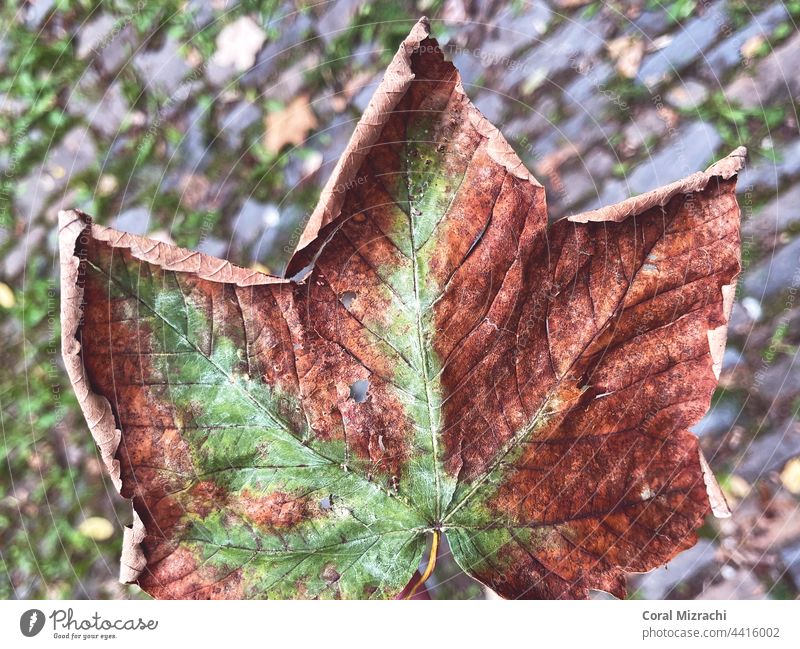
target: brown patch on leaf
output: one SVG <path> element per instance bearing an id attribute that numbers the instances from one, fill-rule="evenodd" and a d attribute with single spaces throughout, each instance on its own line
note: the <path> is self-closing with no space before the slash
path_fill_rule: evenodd
<path id="1" fill-rule="evenodd" d="M 158 599 L 243 599 L 245 595 L 243 588 L 241 569 L 212 565 L 207 562 L 201 562 L 190 549 L 180 546 L 166 556 L 157 560 L 149 560 L 147 567 L 140 576 L 138 582 L 141 588 Z"/>
<path id="2" fill-rule="evenodd" d="M 288 529 L 296 526 L 308 518 L 314 507 L 309 499 L 301 497 L 295 497 L 285 492 L 277 491 L 264 495 L 256 493 L 248 489 L 244 489 L 241 493 L 238 500 L 243 514 L 257 525 L 267 528 Z"/>

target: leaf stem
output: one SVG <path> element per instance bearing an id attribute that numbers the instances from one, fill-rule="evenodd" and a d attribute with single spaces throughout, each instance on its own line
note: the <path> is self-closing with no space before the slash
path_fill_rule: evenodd
<path id="1" fill-rule="evenodd" d="M 440 536 L 441 532 L 436 528 L 433 532 L 433 536 L 431 548 L 427 565 L 425 570 L 419 579 L 410 590 L 405 599 L 412 599 L 421 585 L 425 583 L 432 573 L 435 568 L 437 559 Z"/>

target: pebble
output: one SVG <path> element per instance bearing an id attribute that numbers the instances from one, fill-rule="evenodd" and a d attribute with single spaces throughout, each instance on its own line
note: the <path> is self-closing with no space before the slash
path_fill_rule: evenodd
<path id="1" fill-rule="evenodd" d="M 704 103 L 708 96 L 708 90 L 706 85 L 694 79 L 688 79 L 681 82 L 669 89 L 665 94 L 667 102 L 676 108 L 684 110 L 692 110 Z"/>
<path id="2" fill-rule="evenodd" d="M 762 242 L 773 243 L 777 241 L 779 235 L 789 228 L 800 224 L 800 183 L 785 190 L 779 190 L 774 198 L 766 204 L 749 220 L 743 226 L 744 235 L 752 234 Z"/>
<path id="3" fill-rule="evenodd" d="M 76 57 L 83 60 L 93 54 L 101 53 L 104 48 L 113 37 L 112 33 L 119 20 L 106 13 L 102 13 L 94 19 L 82 25 L 76 36 L 77 41 L 76 50 Z"/>
<path id="4" fill-rule="evenodd" d="M 220 124 L 220 136 L 225 144 L 232 149 L 236 149 L 242 146 L 244 139 L 244 134 L 247 129 L 258 122 L 262 114 L 260 108 L 253 103 L 248 101 L 241 101 L 232 106 L 225 114 Z"/>
<path id="5" fill-rule="evenodd" d="M 733 467 L 734 472 L 752 484 L 760 478 L 766 478 L 771 471 L 779 471 L 789 459 L 800 454 L 800 422 L 790 418 L 777 426 L 773 430 L 758 435 L 746 448 L 742 461 Z M 767 399 L 771 400 L 770 394 L 766 393 Z"/>
<path id="6" fill-rule="evenodd" d="M 213 57 L 214 64 L 222 68 L 231 67 L 237 73 L 241 73 L 251 68 L 255 62 L 258 53 L 267 38 L 263 29 L 250 16 L 242 16 L 223 27 L 216 38 L 217 49 Z"/>
<path id="7" fill-rule="evenodd" d="M 704 51 L 715 42 L 722 28 L 727 23 L 726 2 L 720 1 L 710 6 L 702 15 L 692 19 L 676 31 L 674 37 L 665 47 L 647 56 L 642 63 L 637 75 L 639 81 L 650 88 L 654 88 L 679 72 L 690 63 L 699 58 Z"/>
<path id="8" fill-rule="evenodd" d="M 742 60 L 742 48 L 751 38 L 759 36 L 769 37 L 774 29 L 783 21 L 788 18 L 788 11 L 784 3 L 774 3 L 773 5 L 753 18 L 748 25 L 724 40 L 710 51 L 706 56 L 706 63 L 703 68 L 708 72 L 708 76 L 715 80 L 737 64 Z"/>
<path id="9" fill-rule="evenodd" d="M 743 285 L 746 294 L 761 301 L 765 299 L 774 297 L 791 287 L 797 288 L 800 284 L 800 238 L 796 238 L 789 243 L 748 270 L 745 274 Z"/>
<path id="10" fill-rule="evenodd" d="M 713 126 L 709 122 L 697 121 L 682 127 L 676 134 L 674 138 L 667 141 L 666 145 L 658 150 L 630 173 L 627 179 L 631 190 L 636 193 L 641 193 L 680 179 L 706 167 L 714 158 L 723 141 Z"/>
<path id="11" fill-rule="evenodd" d="M 796 97 L 800 92 L 800 67 L 796 65 L 800 52 L 800 31 L 776 48 L 773 52 L 755 65 L 753 69 L 743 71 L 724 91 L 728 100 L 749 108 L 758 108 L 766 106 L 778 99 Z"/>
<path id="12" fill-rule="evenodd" d="M 145 235 L 148 231 L 150 219 L 150 212 L 148 208 L 139 206 L 128 209 L 122 212 L 112 219 L 110 225 L 114 228 L 118 230 L 141 236 Z"/>
<path id="13" fill-rule="evenodd" d="M 694 546 L 678 555 L 665 566 L 657 569 L 639 578 L 637 585 L 638 592 L 645 598 L 658 600 L 663 599 L 673 592 L 677 586 L 710 567 L 714 563 L 715 545 L 708 540 L 701 538 Z"/>
<path id="14" fill-rule="evenodd" d="M 160 49 L 142 51 L 135 55 L 133 64 L 146 88 L 151 92 L 156 92 L 168 96 L 177 91 L 190 69 L 180 53 L 179 49 L 180 43 L 172 38 L 167 38 Z"/>

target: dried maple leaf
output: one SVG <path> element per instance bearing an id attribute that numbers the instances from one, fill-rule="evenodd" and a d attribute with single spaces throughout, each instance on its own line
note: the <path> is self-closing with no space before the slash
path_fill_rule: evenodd
<path id="1" fill-rule="evenodd" d="M 294 99 L 283 109 L 269 113 L 264 120 L 265 127 L 264 146 L 270 153 L 277 153 L 288 144 L 296 146 L 303 144 L 308 133 L 317 126 L 317 121 L 310 104 L 307 96 L 301 95 Z"/>
<path id="2" fill-rule="evenodd" d="M 289 266 L 295 280 L 275 278 L 191 251 L 94 225 L 80 212 L 61 213 L 63 348 L 67 369 L 115 486 L 133 502 L 134 525 L 125 531 L 122 577 L 157 597 L 391 597 L 401 592 L 418 566 L 429 537 L 445 535 L 461 568 L 505 597 L 580 598 L 597 588 L 624 595 L 624 571 L 648 571 L 695 543 L 695 531 L 710 509 L 724 516 L 726 507 L 689 427 L 704 415 L 717 379 L 739 261 L 739 213 L 733 187 L 743 148 L 701 173 L 613 206 L 547 224 L 544 192 L 499 133 L 467 99 L 455 67 L 446 62 L 423 19 L 404 41 L 323 193 Z"/>

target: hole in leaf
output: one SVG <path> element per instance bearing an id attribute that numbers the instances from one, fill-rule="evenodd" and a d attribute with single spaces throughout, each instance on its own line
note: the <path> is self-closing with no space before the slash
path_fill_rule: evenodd
<path id="1" fill-rule="evenodd" d="M 340 300 L 345 309 L 349 311 L 351 306 L 352 302 L 356 299 L 357 295 L 354 291 L 345 291 L 340 295 Z"/>
<path id="2" fill-rule="evenodd" d="M 354 382 L 350 387 L 350 392 L 349 396 L 358 403 L 362 403 L 366 401 L 369 384 L 369 379 L 362 379 Z"/>
<path id="3" fill-rule="evenodd" d="M 324 510 L 329 510 L 333 508 L 333 496 L 332 494 L 323 498 L 319 502 L 320 507 Z"/>

